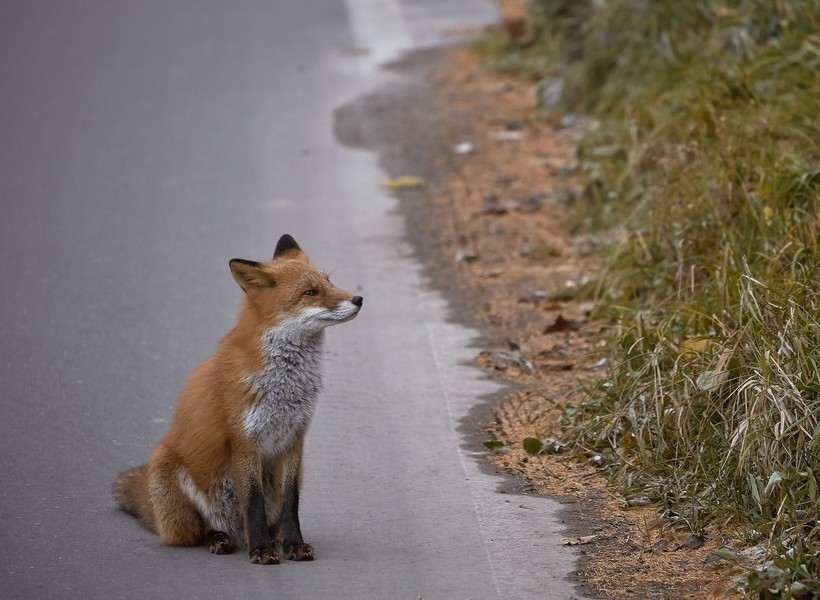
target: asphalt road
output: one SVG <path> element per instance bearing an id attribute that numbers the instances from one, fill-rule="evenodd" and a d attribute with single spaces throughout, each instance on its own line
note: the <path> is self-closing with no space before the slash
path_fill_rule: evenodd
<path id="1" fill-rule="evenodd" d="M 496 493 L 499 479 L 484 473 L 480 456 L 455 430 L 477 397 L 496 389 L 465 363 L 472 333 L 445 321 L 445 302 L 422 283 L 394 203 L 378 186 L 384 177 L 373 154 L 344 147 L 333 138 L 333 109 L 379 85 L 384 75 L 377 66 L 404 50 L 441 40 L 445 28 L 486 23 L 494 18 L 491 0 L 175 0 L 171 1 L 93 0 L 6 0 L 0 4 L 0 202 L 0 541 L 0 598 L 145 598 L 242 597 L 375 599 L 568 598 L 573 557 L 555 544 L 560 531 L 553 502 Z M 307 472 L 301 510 L 304 538 L 316 547 L 317 561 L 265 567 L 248 564 L 245 553 L 212 557 L 205 548 L 170 549 L 116 508 L 108 490 L 118 471 L 143 462 L 165 431 L 183 380 L 232 325 L 241 294 L 226 268 L 229 258 L 266 259 L 281 233 L 290 232 L 337 283 L 366 297 L 358 319 L 329 331 L 326 389 L 307 439 Z"/>

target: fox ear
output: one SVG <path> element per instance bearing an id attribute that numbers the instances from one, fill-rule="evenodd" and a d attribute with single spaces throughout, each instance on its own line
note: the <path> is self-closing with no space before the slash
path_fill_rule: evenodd
<path id="1" fill-rule="evenodd" d="M 285 256 L 294 259 L 300 259 L 308 262 L 307 256 L 292 236 L 288 234 L 284 234 L 280 238 L 276 246 L 273 257 L 275 259 Z"/>
<path id="2" fill-rule="evenodd" d="M 275 284 L 273 277 L 262 269 L 262 265 L 258 262 L 241 259 L 230 259 L 229 264 L 232 275 L 241 288 L 247 292 L 249 288 L 260 287 L 269 287 Z"/>

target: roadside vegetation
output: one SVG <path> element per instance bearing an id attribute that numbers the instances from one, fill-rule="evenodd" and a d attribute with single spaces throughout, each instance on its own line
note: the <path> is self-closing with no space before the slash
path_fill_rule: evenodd
<path id="1" fill-rule="evenodd" d="M 584 125 L 576 166 L 581 185 L 570 204 L 568 224 L 580 233 L 615 241 L 601 251 L 603 267 L 594 287 L 610 371 L 599 380 L 588 382 L 584 401 L 563 407 L 560 436 L 580 451 L 602 455 L 613 480 L 630 497 L 648 497 L 662 506 L 670 526 L 688 528 L 696 535 L 726 535 L 720 558 L 738 565 L 737 589 L 766 598 L 810 598 L 820 594 L 820 245 L 820 0 L 532 0 L 529 36 L 521 42 L 485 41 L 483 49 L 493 65 L 540 81 L 538 101 L 546 119 L 573 118 Z"/>

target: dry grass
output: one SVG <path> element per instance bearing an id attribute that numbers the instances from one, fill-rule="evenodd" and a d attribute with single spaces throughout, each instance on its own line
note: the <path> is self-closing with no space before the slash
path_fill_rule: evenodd
<path id="1" fill-rule="evenodd" d="M 820 405 L 818 292 L 820 200 L 820 4 L 817 0 L 697 2 L 614 0 L 605 2 L 535 1 L 540 41 L 528 48 L 488 42 L 484 50 L 497 66 L 540 82 L 542 112 L 548 120 L 569 111 L 592 114 L 577 156 L 582 180 L 570 226 L 618 240 L 600 255 L 604 266 L 598 279 L 596 316 L 608 321 L 604 337 L 610 368 L 603 378 L 590 378 L 586 397 L 565 409 L 560 425 L 564 440 L 603 456 L 612 477 L 624 494 L 646 496 L 663 506 L 669 519 L 703 536 L 717 527 L 734 535 L 723 555 L 730 564 L 743 545 L 760 545 L 769 557 L 736 583 L 749 594 L 766 593 L 781 597 L 807 597 L 819 590 L 817 541 Z"/>
<path id="2" fill-rule="evenodd" d="M 439 157 L 438 171 L 447 174 L 446 184 L 434 193 L 434 229 L 445 265 L 441 278 L 460 288 L 476 322 L 489 331 L 495 343 L 479 352 L 475 362 L 484 369 L 519 386 L 497 413 L 497 420 L 487 428 L 487 438 L 501 442 L 500 452 L 490 455 L 499 467 L 524 477 L 536 490 L 563 498 L 572 512 L 568 519 L 577 535 L 594 535 L 593 541 L 580 547 L 585 557 L 580 577 L 596 597 L 631 598 L 704 598 L 704 589 L 720 594 L 727 587 L 726 564 L 703 564 L 722 541 L 714 535 L 700 549 L 676 548 L 692 537 L 691 531 L 669 527 L 658 520 L 657 507 L 624 508 L 628 498 L 607 487 L 606 473 L 579 460 L 577 454 L 529 456 L 522 448 L 524 437 L 556 435 L 556 420 L 565 414 L 567 403 L 581 401 L 579 378 L 596 379 L 604 373 L 588 337 L 598 332 L 600 324 L 588 315 L 592 305 L 577 298 L 601 260 L 589 253 L 602 241 L 597 236 L 573 235 L 564 226 L 569 198 L 559 190 L 578 180 L 573 167 L 577 126 L 563 128 L 540 118 L 533 102 L 535 84 L 483 69 L 474 54 L 460 51 L 454 55 L 454 68 L 440 76 L 438 113 L 447 116 L 438 133 L 454 145 L 465 140 L 474 144 L 473 152 L 463 155 L 449 151 Z M 499 141 L 491 134 L 509 130 L 520 132 L 517 141 Z M 667 552 L 654 547 L 662 539 L 666 540 Z M 454 260 L 468 250 L 472 260 Z"/>

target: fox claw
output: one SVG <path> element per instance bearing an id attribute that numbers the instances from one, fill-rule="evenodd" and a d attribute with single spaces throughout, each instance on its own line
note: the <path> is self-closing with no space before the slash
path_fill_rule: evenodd
<path id="1" fill-rule="evenodd" d="M 229 536 L 223 532 L 213 532 L 209 534 L 207 539 L 210 552 L 219 555 L 224 555 L 233 553 L 235 549 L 233 542 Z"/>
<path id="2" fill-rule="evenodd" d="M 249 559 L 251 563 L 266 565 L 279 564 L 280 560 L 274 548 L 267 547 L 269 548 L 258 548 L 254 549 L 249 552 Z"/>
<path id="3" fill-rule="evenodd" d="M 303 543 L 294 546 L 287 551 L 287 559 L 295 561 L 313 561 L 315 558 L 314 549 L 308 544 Z"/>

